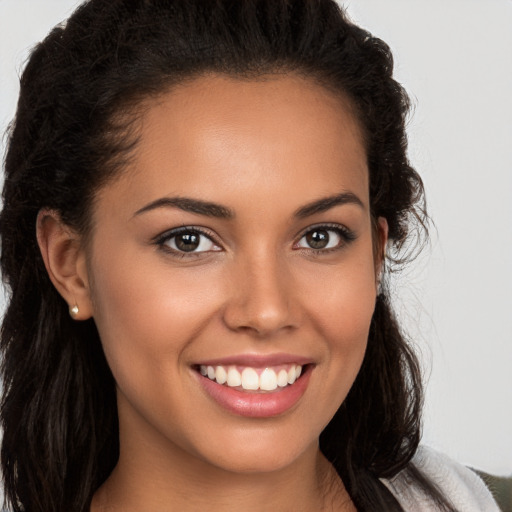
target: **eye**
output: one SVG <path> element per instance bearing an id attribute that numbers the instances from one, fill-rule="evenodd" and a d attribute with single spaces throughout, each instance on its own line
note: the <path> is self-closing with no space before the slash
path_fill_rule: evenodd
<path id="1" fill-rule="evenodd" d="M 155 242 L 163 248 L 171 252 L 185 254 L 194 254 L 207 252 L 220 251 L 221 249 L 212 239 L 211 237 L 197 228 L 185 227 L 169 231 L 160 236 Z"/>
<path id="2" fill-rule="evenodd" d="M 336 249 L 343 247 L 347 243 L 355 239 L 354 234 L 342 226 L 318 226 L 306 232 L 297 243 L 295 247 L 300 248 L 311 249 L 317 251 Z"/>

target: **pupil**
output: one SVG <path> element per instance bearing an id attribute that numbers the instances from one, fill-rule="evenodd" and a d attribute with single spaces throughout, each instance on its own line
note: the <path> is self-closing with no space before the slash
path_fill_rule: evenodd
<path id="1" fill-rule="evenodd" d="M 199 236 L 194 233 L 186 233 L 180 235 L 176 237 L 176 241 L 175 242 L 178 249 L 186 252 L 190 252 L 196 249 L 199 245 Z"/>
<path id="2" fill-rule="evenodd" d="M 324 248 L 328 245 L 329 241 L 329 236 L 327 231 L 323 230 L 314 231 L 306 235 L 307 242 L 309 246 L 315 249 L 320 249 Z"/>

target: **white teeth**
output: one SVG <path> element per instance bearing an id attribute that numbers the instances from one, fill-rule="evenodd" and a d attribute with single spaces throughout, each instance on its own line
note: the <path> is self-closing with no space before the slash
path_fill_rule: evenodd
<path id="1" fill-rule="evenodd" d="M 227 373 L 225 369 L 221 366 L 217 366 L 215 373 L 215 379 L 219 384 L 223 384 L 226 383 L 227 379 Z"/>
<path id="2" fill-rule="evenodd" d="M 287 370 L 283 369 L 281 370 L 280 370 L 277 376 L 277 385 L 280 387 L 284 387 L 288 385 L 288 375 Z"/>
<path id="3" fill-rule="evenodd" d="M 257 373 L 254 369 L 250 368 L 245 368 L 242 373 L 241 377 L 242 381 L 242 387 L 247 390 L 255 390 L 259 389 L 259 377 Z"/>
<path id="4" fill-rule="evenodd" d="M 287 370 L 283 368 L 277 371 L 272 368 L 267 367 L 258 373 L 254 368 L 247 367 L 240 373 L 235 366 L 225 367 L 220 365 L 215 367 L 211 366 L 201 365 L 199 369 L 201 375 L 215 381 L 219 384 L 225 384 L 230 387 L 241 387 L 246 390 L 255 391 L 255 390 L 272 391 L 279 387 L 283 388 L 294 383 L 300 377 L 302 370 L 302 366 L 293 364 Z"/>
<path id="5" fill-rule="evenodd" d="M 235 369 L 237 368 L 230 367 L 227 373 L 227 385 L 230 387 L 236 387 L 241 385 L 242 381 L 240 373 Z"/>
<path id="6" fill-rule="evenodd" d="M 265 368 L 261 374 L 259 378 L 259 385 L 260 389 L 269 391 L 273 390 L 277 388 L 277 377 L 275 371 L 269 368 Z"/>

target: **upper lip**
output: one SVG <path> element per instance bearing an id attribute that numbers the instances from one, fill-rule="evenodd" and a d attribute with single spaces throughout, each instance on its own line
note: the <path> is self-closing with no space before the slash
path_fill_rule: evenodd
<path id="1" fill-rule="evenodd" d="M 213 359 L 203 360 L 196 363 L 197 365 L 212 366 L 228 366 L 232 365 L 236 366 L 259 367 L 265 367 L 276 366 L 291 363 L 302 365 L 310 364 L 313 362 L 311 358 L 287 353 L 278 353 L 274 354 L 240 354 L 217 358 Z"/>

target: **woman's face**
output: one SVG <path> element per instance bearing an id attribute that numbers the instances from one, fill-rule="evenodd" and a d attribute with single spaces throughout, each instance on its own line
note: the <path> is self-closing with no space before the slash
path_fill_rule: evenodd
<path id="1" fill-rule="evenodd" d="M 368 192 L 368 170 L 360 130 L 347 103 L 311 81 L 292 76 L 270 77 L 253 82 L 211 75 L 194 80 L 153 101 L 141 121 L 139 142 L 129 169 L 99 192 L 95 206 L 92 242 L 87 249 L 88 277 L 94 315 L 109 365 L 117 383 L 122 457 L 127 451 L 138 460 L 172 455 L 175 460 L 192 461 L 238 472 L 269 471 L 285 467 L 317 447 L 318 437 L 346 396 L 362 364 L 376 293 L 376 273 Z M 381 221 L 381 238 L 385 239 L 385 223 Z"/>

